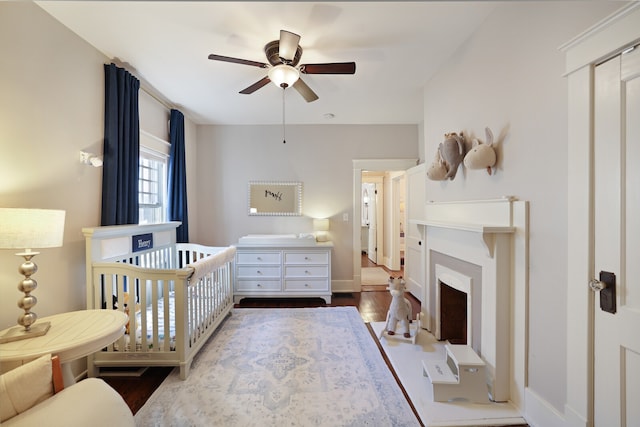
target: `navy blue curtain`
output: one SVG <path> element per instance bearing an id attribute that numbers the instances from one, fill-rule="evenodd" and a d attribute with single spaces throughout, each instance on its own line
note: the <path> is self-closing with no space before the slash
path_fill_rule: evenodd
<path id="1" fill-rule="evenodd" d="M 184 127 L 184 115 L 178 110 L 172 109 L 170 117 L 170 150 L 168 170 L 168 199 L 169 221 L 180 221 L 183 223 L 176 229 L 176 238 L 178 243 L 188 243 L 189 239 L 188 224 L 187 197 L 186 174 L 185 146 Z"/>
<path id="2" fill-rule="evenodd" d="M 139 144 L 139 111 L 138 104 L 139 80 L 123 69 L 111 64 L 105 64 L 105 115 L 103 161 L 101 225 L 137 224 L 139 219 L 138 182 Z"/>

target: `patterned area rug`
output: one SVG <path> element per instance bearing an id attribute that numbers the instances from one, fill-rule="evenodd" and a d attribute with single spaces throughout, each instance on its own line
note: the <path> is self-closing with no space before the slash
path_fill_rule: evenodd
<path id="1" fill-rule="evenodd" d="M 181 381 L 175 369 L 134 417 L 138 426 L 415 426 L 419 423 L 355 307 L 325 307 L 290 309 L 235 309 L 195 359 L 188 380 Z"/>

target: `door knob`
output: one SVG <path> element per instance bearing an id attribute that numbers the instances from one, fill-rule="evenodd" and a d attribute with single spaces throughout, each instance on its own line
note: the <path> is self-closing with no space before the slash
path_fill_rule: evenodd
<path id="1" fill-rule="evenodd" d="M 614 314 L 615 314 L 617 309 L 616 305 L 616 277 L 614 273 L 605 271 L 600 271 L 598 280 L 594 278 L 589 281 L 589 288 L 595 292 L 599 292 L 600 306 L 601 310 Z"/>
<path id="2" fill-rule="evenodd" d="M 594 278 L 589 281 L 589 286 L 592 291 L 597 292 L 601 291 L 607 287 L 607 284 L 604 282 Z"/>

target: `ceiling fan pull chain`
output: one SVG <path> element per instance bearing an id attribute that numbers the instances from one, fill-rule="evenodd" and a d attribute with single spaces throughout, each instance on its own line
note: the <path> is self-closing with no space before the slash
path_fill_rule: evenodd
<path id="1" fill-rule="evenodd" d="M 282 90 L 282 120 L 283 140 L 283 144 L 286 143 L 286 138 L 285 119 L 285 87 L 283 87 Z"/>

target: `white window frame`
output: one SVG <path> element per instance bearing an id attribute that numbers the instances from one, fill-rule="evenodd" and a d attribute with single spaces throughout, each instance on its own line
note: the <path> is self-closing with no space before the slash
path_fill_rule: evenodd
<path id="1" fill-rule="evenodd" d="M 168 178 L 169 142 L 155 136 L 143 130 L 140 130 L 140 155 L 139 170 L 140 174 L 139 179 L 139 201 L 142 194 L 143 188 L 141 180 L 145 179 L 142 169 L 142 164 L 143 160 L 150 160 L 159 166 L 155 177 L 157 181 L 157 200 L 152 204 L 144 204 L 140 200 L 139 215 L 139 224 L 159 223 L 167 221 L 168 215 L 168 203 L 167 196 Z M 155 209 L 157 209 L 155 213 L 144 213 L 151 212 Z"/>

